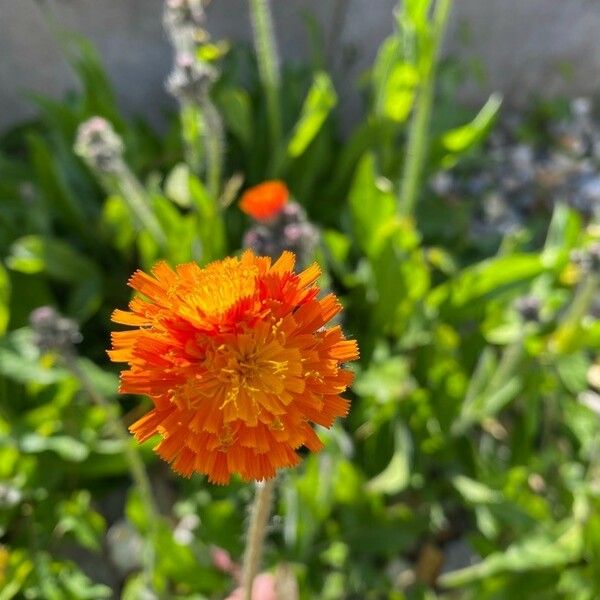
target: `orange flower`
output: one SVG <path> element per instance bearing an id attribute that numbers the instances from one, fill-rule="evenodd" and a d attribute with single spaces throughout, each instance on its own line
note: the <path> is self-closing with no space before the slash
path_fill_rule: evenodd
<path id="1" fill-rule="evenodd" d="M 340 327 L 324 327 L 342 308 L 333 293 L 317 300 L 319 288 L 314 284 L 321 272 L 316 264 L 297 275 L 293 272 L 295 256 L 287 251 L 275 262 L 247 251 L 239 258 L 228 258 L 201 268 L 195 263 L 180 264 L 174 271 L 163 261 L 153 267 L 152 276 L 138 270 L 130 280 L 130 286 L 142 294 L 130 301 L 130 311 L 115 310 L 112 321 L 137 328 L 113 333 L 112 361 L 129 363 L 129 369 L 122 373 L 120 392 L 149 395 L 155 408 L 131 426 L 131 431 L 140 443 L 159 433 L 162 439 L 154 450 L 179 473 L 188 477 L 195 472 L 207 474 L 211 483 L 226 484 L 235 472 L 247 481 L 274 478 L 277 469 L 296 465 L 300 459 L 295 450 L 303 445 L 315 452 L 323 446 L 310 423 L 330 427 L 336 418 L 347 414 L 350 402 L 340 396 L 352 381 L 352 373 L 341 368 L 340 363 L 358 358 L 357 342 L 345 339 Z"/>
<path id="2" fill-rule="evenodd" d="M 242 211 L 255 219 L 260 221 L 272 219 L 277 216 L 287 202 L 289 195 L 289 191 L 286 185 L 282 181 L 275 180 L 262 183 L 247 190 L 241 198 L 239 206 Z"/>

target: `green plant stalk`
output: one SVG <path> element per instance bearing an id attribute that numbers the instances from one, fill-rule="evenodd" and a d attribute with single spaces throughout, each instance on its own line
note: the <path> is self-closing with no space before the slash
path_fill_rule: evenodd
<path id="1" fill-rule="evenodd" d="M 250 0 L 251 19 L 253 27 L 255 47 L 257 58 L 259 73 L 266 100 L 269 131 L 271 142 L 271 151 L 274 153 L 278 152 L 281 146 L 282 134 L 282 117 L 281 113 L 279 59 L 273 25 L 272 17 L 268 0 Z"/>
<path id="2" fill-rule="evenodd" d="M 206 125 L 201 108 L 195 103 L 190 102 L 182 103 L 180 118 L 185 147 L 185 159 L 191 170 L 197 175 L 201 175 L 204 163 L 206 159 L 205 154 L 205 145 L 202 137 L 206 135 Z"/>
<path id="3" fill-rule="evenodd" d="M 130 170 L 127 165 L 123 164 L 122 168 L 116 177 L 116 184 L 120 193 L 129 206 L 141 225 L 149 234 L 160 248 L 166 249 L 167 245 L 167 238 L 158 220 L 150 207 L 146 192 L 143 186 Z"/>
<path id="4" fill-rule="evenodd" d="M 428 150 L 428 141 L 435 90 L 437 67 L 439 55 L 452 5 L 452 0 L 438 0 L 433 17 L 433 31 L 429 50 L 424 67 L 423 81 L 416 102 L 413 116 L 411 122 L 399 198 L 399 209 L 401 213 L 410 217 L 414 211 Z"/>
<path id="5" fill-rule="evenodd" d="M 247 537 L 242 570 L 242 578 L 243 600 L 252 600 L 252 589 L 254 580 L 260 567 L 267 525 L 269 520 L 275 483 L 275 479 L 271 479 L 263 482 L 257 483 L 255 497 L 250 510 L 250 520 Z"/>
<path id="6" fill-rule="evenodd" d="M 93 403 L 104 408 L 108 416 L 111 427 L 118 440 L 123 444 L 124 454 L 132 479 L 140 494 L 141 499 L 145 506 L 150 524 L 150 542 L 145 544 L 144 563 L 145 576 L 148 584 L 152 587 L 152 574 L 154 570 L 155 558 L 154 544 L 157 538 L 158 511 L 153 496 L 150 480 L 143 461 L 138 450 L 131 442 L 131 437 L 123 423 L 115 414 L 112 403 L 96 391 L 89 379 L 79 366 L 74 353 L 64 353 L 63 359 L 68 369 L 80 383 L 84 391 L 89 397 Z"/>

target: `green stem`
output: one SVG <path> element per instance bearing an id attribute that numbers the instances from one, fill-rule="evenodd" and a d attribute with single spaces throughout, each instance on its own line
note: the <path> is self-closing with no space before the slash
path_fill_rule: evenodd
<path id="1" fill-rule="evenodd" d="M 205 145 L 202 138 L 206 136 L 206 126 L 201 108 L 195 103 L 191 102 L 182 103 L 180 117 L 181 121 L 182 133 L 184 140 L 186 162 L 194 173 L 199 177 L 202 173 L 206 158 L 205 153 Z"/>
<path id="2" fill-rule="evenodd" d="M 242 578 L 243 600 L 252 600 L 252 591 L 253 583 L 260 566 L 266 530 L 269 519 L 271 509 L 275 479 L 271 479 L 257 484 L 255 498 L 251 507 L 250 518 L 242 571 Z"/>
<path id="3" fill-rule="evenodd" d="M 276 153 L 281 146 L 282 132 L 282 122 L 280 96 L 280 85 L 279 60 L 271 13 L 269 4 L 269 0 L 250 0 L 251 18 L 253 27 L 255 47 L 257 57 L 259 73 L 266 100 L 272 153 Z"/>
<path id="4" fill-rule="evenodd" d="M 401 213 L 408 216 L 413 214 L 416 203 L 424 166 L 427 158 L 429 132 L 431 120 L 431 114 L 434 100 L 437 66 L 439 55 L 446 27 L 452 4 L 452 0 L 438 0 L 433 17 L 433 29 L 431 39 L 431 46 L 423 63 L 423 79 L 411 122 L 402 178 L 399 201 L 399 208 Z"/>
<path id="5" fill-rule="evenodd" d="M 166 249 L 167 243 L 167 238 L 158 220 L 152 210 L 147 195 L 146 191 L 140 182 L 132 173 L 127 165 L 123 164 L 123 167 L 116 177 L 118 189 L 142 227 L 144 228 L 160 248 Z"/>
<path id="6" fill-rule="evenodd" d="M 125 426 L 115 413 L 113 404 L 103 396 L 98 393 L 85 373 L 79 366 L 74 353 L 64 353 L 63 358 L 67 367 L 80 383 L 84 391 L 89 397 L 93 403 L 105 409 L 113 432 L 124 448 L 124 455 L 133 481 L 138 490 L 141 500 L 144 504 L 148 516 L 150 531 L 150 539 L 145 548 L 144 565 L 145 576 L 148 584 L 152 588 L 152 575 L 154 570 L 155 556 L 154 545 L 157 540 L 157 527 L 159 513 L 155 503 L 150 480 L 143 461 L 137 447 L 132 444 L 132 439 Z"/>

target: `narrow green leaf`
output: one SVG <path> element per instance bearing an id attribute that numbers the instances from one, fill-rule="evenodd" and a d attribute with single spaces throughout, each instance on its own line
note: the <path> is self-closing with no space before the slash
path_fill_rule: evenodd
<path id="1" fill-rule="evenodd" d="M 312 85 L 304 102 L 299 120 L 295 127 L 287 147 L 288 155 L 294 158 L 302 155 L 319 132 L 329 114 L 337 102 L 337 95 L 329 77 L 324 71 L 316 74 Z"/>
<path id="2" fill-rule="evenodd" d="M 582 526 L 572 520 L 567 520 L 546 531 L 535 533 L 512 545 L 505 552 L 496 552 L 490 555 L 478 564 L 443 575 L 440 580 L 442 587 L 452 588 L 460 587 L 476 581 L 480 581 L 504 573 L 522 573 L 542 569 L 560 569 L 571 563 L 581 560 L 584 547 Z"/>
<path id="3" fill-rule="evenodd" d="M 486 485 L 482 483 L 462 475 L 459 475 L 452 478 L 452 483 L 459 493 L 469 502 L 476 505 L 487 504 L 494 504 L 502 501 L 502 494 L 499 492 L 490 488 Z"/>
<path id="4" fill-rule="evenodd" d="M 396 213 L 396 200 L 391 190 L 382 189 L 381 182 L 378 182 L 374 156 L 368 152 L 362 159 L 358 166 L 350 192 L 349 201 L 355 233 L 355 238 L 363 251 L 369 255 L 373 255 L 386 236 L 386 232 L 393 224 Z"/>
<path id="5" fill-rule="evenodd" d="M 377 493 L 395 494 L 400 492 L 406 488 L 410 480 L 410 463 L 412 451 L 412 442 L 410 434 L 407 428 L 402 425 L 398 425 L 395 434 L 395 450 L 391 460 L 387 467 L 378 475 L 367 483 L 367 488 L 370 492 Z"/>
<path id="6" fill-rule="evenodd" d="M 464 152 L 480 141 L 489 130 L 497 115 L 502 102 L 501 95 L 493 94 L 470 123 L 451 130 L 445 133 L 442 138 L 442 144 L 447 151 L 454 153 Z"/>

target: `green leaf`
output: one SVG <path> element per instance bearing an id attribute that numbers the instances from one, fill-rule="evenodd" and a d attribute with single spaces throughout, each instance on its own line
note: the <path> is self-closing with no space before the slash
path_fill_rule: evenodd
<path id="1" fill-rule="evenodd" d="M 33 383 L 44 385 L 55 383 L 69 377 L 69 373 L 64 369 L 50 363 L 42 364 L 40 361 L 39 352 L 33 341 L 33 335 L 30 329 L 24 328 L 12 332 L 3 339 L 0 339 L 0 373 L 8 379 L 24 383 Z"/>
<path id="2" fill-rule="evenodd" d="M 571 354 L 558 357 L 557 364 L 557 369 L 560 377 L 563 383 L 570 393 L 577 395 L 588 388 L 587 379 L 587 375 L 591 362 L 587 351 L 581 351 Z"/>
<path id="3" fill-rule="evenodd" d="M 582 222 L 581 217 L 577 211 L 571 208 L 565 203 L 559 202 L 555 204 L 544 247 L 544 257 L 549 262 L 556 262 L 557 256 L 563 254 L 566 258 L 570 250 L 576 246 L 581 232 Z"/>
<path id="4" fill-rule="evenodd" d="M 151 528 L 150 520 L 152 517 L 148 514 L 147 505 L 143 500 L 138 489 L 133 487 L 129 491 L 125 508 L 125 513 L 128 520 L 141 532 L 148 532 Z"/>
<path id="5" fill-rule="evenodd" d="M 376 171 L 375 158 L 373 154 L 369 153 L 363 157 L 358 166 L 350 192 L 349 201 L 356 240 L 362 250 L 368 255 L 374 255 L 381 246 L 391 229 L 395 227 L 396 221 L 396 200 L 391 189 L 387 189 L 386 180 L 378 180 Z"/>
<path id="6" fill-rule="evenodd" d="M 124 124 L 118 109 L 116 98 L 111 82 L 102 64 L 99 54 L 90 42 L 83 36 L 76 33 L 63 30 L 58 39 L 69 62 L 77 74 L 83 88 L 83 104 L 82 111 L 85 117 L 90 117 L 96 115 L 104 117 L 112 123 L 118 131 L 124 129 Z"/>
<path id="7" fill-rule="evenodd" d="M 485 138 L 493 125 L 498 114 L 502 101 L 501 95 L 493 94 L 473 120 L 469 123 L 460 127 L 448 131 L 443 135 L 438 143 L 445 154 L 441 162 L 443 168 L 450 168 L 457 162 L 460 155 L 466 152 L 485 139 Z"/>
<path id="8" fill-rule="evenodd" d="M 168 175 L 165 182 L 165 195 L 176 204 L 184 208 L 189 208 L 191 205 L 191 199 L 189 187 L 189 182 L 190 170 L 187 164 L 183 163 L 178 163 L 171 171 Z"/>
<path id="9" fill-rule="evenodd" d="M 43 452 L 50 451 L 54 452 L 64 460 L 70 462 L 82 462 L 89 456 L 89 450 L 86 445 L 72 437 L 64 435 L 45 437 L 35 433 L 29 433 L 21 437 L 19 441 L 19 446 L 22 452 L 29 454 L 37 454 Z"/>
<path id="10" fill-rule="evenodd" d="M 87 358 L 82 357 L 77 359 L 77 363 L 78 367 L 89 381 L 94 388 L 101 396 L 108 397 L 116 397 L 118 393 L 119 379 L 117 375 L 103 369 Z"/>
<path id="11" fill-rule="evenodd" d="M 464 401 L 459 418 L 452 424 L 452 433 L 455 435 L 461 435 L 471 426 L 497 414 L 510 402 L 516 398 L 523 388 L 522 380 L 518 375 L 510 378 L 496 389 L 492 390 L 485 388 L 482 393 L 471 402 Z"/>
<path id="12" fill-rule="evenodd" d="M 394 35 L 383 42 L 378 53 L 373 69 L 374 99 L 374 107 L 373 112 L 380 117 L 384 117 L 398 123 L 404 122 L 408 117 L 412 108 L 417 87 L 420 79 L 418 69 L 412 64 L 406 61 L 403 42 L 400 36 Z"/>
<path id="13" fill-rule="evenodd" d="M 57 508 L 58 516 L 58 522 L 54 534 L 59 535 L 71 533 L 82 546 L 93 551 L 99 551 L 101 548 L 101 537 L 105 529 L 105 521 L 103 517 L 91 507 L 91 493 L 85 489 L 75 493 L 67 500 L 60 502 Z"/>
<path id="14" fill-rule="evenodd" d="M 28 274 L 44 272 L 51 278 L 68 283 L 78 283 L 90 277 L 99 278 L 97 269 L 94 263 L 76 251 L 68 244 L 62 240 L 32 235 L 19 238 L 11 247 L 10 253 L 6 260 L 7 266 L 13 270 Z"/>
<path id="15" fill-rule="evenodd" d="M 45 199 L 46 209 L 52 214 L 59 217 L 69 227 L 87 239 L 93 230 L 90 225 L 90 220 L 83 210 L 82 204 L 78 202 L 61 169 L 60 165 L 55 159 L 53 151 L 40 135 L 31 133 L 27 136 L 27 140 L 32 163 L 33 170 Z"/>
<path id="16" fill-rule="evenodd" d="M 496 116 L 501 105 L 502 100 L 498 95 L 493 94 L 473 120 L 468 124 L 454 129 L 447 132 L 443 135 L 442 142 L 443 146 L 449 151 L 454 153 L 463 152 L 473 146 L 473 144 L 479 141 L 492 124 L 493 120 Z"/>
<path id="17" fill-rule="evenodd" d="M 371 492 L 376 493 L 395 494 L 400 492 L 406 488 L 410 481 L 410 463 L 412 451 L 412 442 L 410 434 L 407 428 L 402 425 L 397 425 L 395 435 L 395 450 L 390 462 L 386 468 L 378 475 L 367 483 L 367 489 Z"/>
<path id="18" fill-rule="evenodd" d="M 299 120 L 292 133 L 287 150 L 289 156 L 295 158 L 303 154 L 320 130 L 327 117 L 337 102 L 337 97 L 332 83 L 328 75 L 322 71 L 315 75 L 314 80 L 303 105 Z"/>
<path id="19" fill-rule="evenodd" d="M 571 563 L 581 560 L 584 546 L 583 526 L 572 520 L 566 520 L 546 530 L 531 534 L 522 541 L 513 544 L 503 552 L 496 552 L 490 555 L 478 564 L 443 575 L 440 579 L 440 583 L 443 587 L 452 588 L 460 587 L 476 581 L 480 581 L 504 573 L 521 573 L 543 569 L 560 569 Z"/>
<path id="20" fill-rule="evenodd" d="M 353 386 L 354 392 L 360 396 L 373 398 L 381 403 L 385 403 L 398 400 L 405 396 L 411 390 L 414 385 L 410 376 L 409 364 L 406 358 L 397 356 L 386 359 L 382 362 L 372 364 L 366 371 L 359 373 Z"/>
<path id="21" fill-rule="evenodd" d="M 499 492 L 490 488 L 486 485 L 462 475 L 459 475 L 452 478 L 452 483 L 457 490 L 463 497 L 467 501 L 475 505 L 488 504 L 495 504 L 502 501 L 502 494 Z"/>
<path id="22" fill-rule="evenodd" d="M 433 307 L 448 303 L 454 307 L 463 307 L 475 301 L 483 299 L 510 286 L 528 281 L 546 271 L 548 267 L 539 255 L 533 254 L 512 254 L 482 261 L 461 271 L 457 276 L 434 289 L 431 294 L 429 300 Z"/>
<path id="23" fill-rule="evenodd" d="M 409 247 L 418 239 L 412 222 L 408 220 L 397 220 L 392 234 L 384 234 L 382 247 L 377 249 L 377 254 L 371 259 L 375 287 L 376 301 L 373 308 L 373 323 L 377 329 L 401 337 L 412 319 L 420 314 L 420 306 L 430 287 L 430 272 L 422 251 L 419 247 L 413 249 Z"/>
<path id="24" fill-rule="evenodd" d="M 136 236 L 136 229 L 134 225 L 130 208 L 122 197 L 113 195 L 108 197 L 103 206 L 101 218 L 101 229 L 106 232 L 106 237 L 111 240 L 115 248 L 122 250 L 128 249 L 132 246 Z"/>
<path id="25" fill-rule="evenodd" d="M 254 134 L 254 118 L 252 112 L 252 107 L 250 98 L 248 94 L 244 89 L 227 87 L 220 91 L 217 97 L 218 104 L 227 126 L 237 138 L 244 148 L 248 150 L 252 149 L 252 142 Z"/>
<path id="26" fill-rule="evenodd" d="M 23 589 L 29 576 L 34 569 L 34 562 L 27 556 L 23 550 L 15 548 L 10 550 L 8 557 L 8 564 L 4 565 L 3 574 L 4 580 L 0 582 L 2 584 L 0 590 L 0 600 L 11 600 L 16 597 L 22 597 L 22 595 L 17 596 Z"/>

